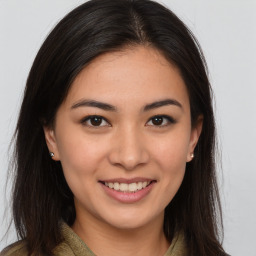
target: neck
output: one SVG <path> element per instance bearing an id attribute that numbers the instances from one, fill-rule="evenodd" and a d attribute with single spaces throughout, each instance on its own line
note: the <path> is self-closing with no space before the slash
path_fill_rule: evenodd
<path id="1" fill-rule="evenodd" d="M 91 220 L 89 217 L 83 218 L 78 215 L 72 228 L 78 235 L 97 256 L 118 256 L 116 255 L 129 256 L 137 255 L 144 256 L 163 256 L 167 250 L 170 244 L 165 237 L 163 230 L 163 222 L 164 216 L 163 213 L 159 217 L 147 225 L 138 228 L 130 229 L 119 229 L 111 226 L 96 219 Z"/>

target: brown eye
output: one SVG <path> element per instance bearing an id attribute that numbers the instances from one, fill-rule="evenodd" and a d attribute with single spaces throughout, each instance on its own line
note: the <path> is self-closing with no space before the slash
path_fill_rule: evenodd
<path id="1" fill-rule="evenodd" d="M 100 126 L 102 122 L 102 118 L 100 117 L 94 117 L 90 119 L 90 121 L 91 125 L 96 126 Z"/>
<path id="2" fill-rule="evenodd" d="M 87 117 L 81 121 L 82 124 L 89 127 L 101 127 L 110 126 L 110 125 L 103 117 L 99 116 L 89 116 Z"/>
<path id="3" fill-rule="evenodd" d="M 163 117 L 159 117 L 157 116 L 153 118 L 152 119 L 152 123 L 155 125 L 161 125 L 163 122 Z"/>
<path id="4" fill-rule="evenodd" d="M 147 122 L 147 126 L 155 126 L 164 127 L 169 125 L 177 123 L 175 122 L 177 121 L 170 116 L 162 115 L 158 115 L 153 117 Z"/>

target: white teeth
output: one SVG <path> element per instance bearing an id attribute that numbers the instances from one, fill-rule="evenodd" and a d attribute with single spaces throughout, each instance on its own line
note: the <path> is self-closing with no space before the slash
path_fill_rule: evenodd
<path id="1" fill-rule="evenodd" d="M 133 192 L 137 190 L 137 186 L 136 183 L 130 183 L 129 186 L 129 191 Z"/>
<path id="2" fill-rule="evenodd" d="M 120 188 L 119 183 L 115 182 L 114 185 L 114 187 L 112 187 L 116 190 L 119 190 L 119 186 Z"/>
<path id="3" fill-rule="evenodd" d="M 122 191 L 127 191 L 128 189 L 128 184 L 122 183 L 121 183 L 119 187 L 119 190 Z"/>
<path id="4" fill-rule="evenodd" d="M 126 183 L 122 183 L 114 182 L 116 183 L 108 182 L 103 183 L 110 188 L 116 190 L 116 191 L 129 192 L 135 192 L 139 190 L 144 189 L 148 184 L 149 186 L 150 182 L 144 181 L 145 182 L 132 183 L 128 184 Z"/>

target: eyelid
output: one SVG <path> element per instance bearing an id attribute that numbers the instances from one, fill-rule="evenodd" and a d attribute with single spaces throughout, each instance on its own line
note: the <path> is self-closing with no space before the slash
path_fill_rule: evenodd
<path id="1" fill-rule="evenodd" d="M 83 118 L 80 122 L 85 126 L 89 127 L 90 128 L 110 127 L 111 125 L 109 121 L 107 119 L 100 115 L 87 115 L 87 116 Z M 152 126 L 158 128 L 169 126 L 169 125 L 174 124 L 177 122 L 174 118 L 168 115 L 154 115 L 146 122 L 146 126 Z M 94 125 L 96 126 L 87 124 L 85 123 L 91 119 L 95 118 L 96 117 L 102 119 L 102 121 L 104 121 L 108 124 L 106 125 L 98 125 L 100 126 Z M 149 125 L 147 124 L 151 121 L 152 123 L 152 119 L 158 117 L 159 117 L 167 120 L 167 124 L 155 125 L 153 124 Z"/>
<path id="2" fill-rule="evenodd" d="M 99 115 L 89 115 L 85 117 L 79 122 L 85 126 L 89 127 L 90 128 L 96 128 L 105 127 L 109 127 L 111 126 L 108 120 L 105 118 Z M 96 118 L 94 117 L 100 118 L 108 124 L 109 125 L 101 125 L 97 126 L 91 125 L 86 124 L 86 122 L 93 118 Z"/>
<path id="3" fill-rule="evenodd" d="M 160 128 L 168 126 L 172 124 L 175 124 L 177 122 L 173 117 L 166 115 L 156 115 L 152 117 L 147 121 L 146 126 L 152 126 L 157 127 L 155 128 Z M 147 125 L 148 123 L 148 122 L 152 121 L 153 118 L 157 118 L 155 117 L 160 117 L 164 119 L 167 119 L 168 123 L 163 125 L 157 125 L 151 124 L 153 125 Z"/>

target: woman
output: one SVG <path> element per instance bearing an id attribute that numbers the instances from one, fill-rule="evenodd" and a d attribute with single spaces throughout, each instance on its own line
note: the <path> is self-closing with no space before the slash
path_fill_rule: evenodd
<path id="1" fill-rule="evenodd" d="M 206 71 L 204 57 L 194 36 L 172 12 L 159 4 L 148 0 L 94 0 L 81 5 L 65 17 L 52 31 L 39 51 L 29 75 L 16 131 L 16 176 L 13 195 L 13 216 L 20 241 L 4 250 L 1 255 L 145 255 L 149 256 L 206 255 L 226 255 L 219 241 L 218 216 L 221 212 L 214 165 L 215 139 L 214 117 L 211 102 L 211 90 Z"/>

